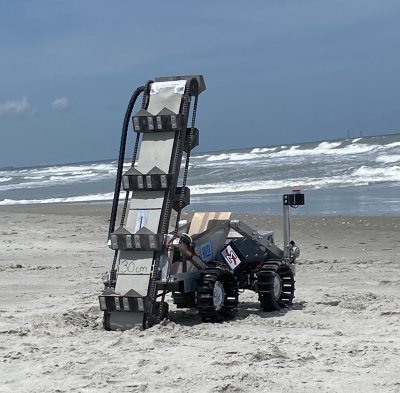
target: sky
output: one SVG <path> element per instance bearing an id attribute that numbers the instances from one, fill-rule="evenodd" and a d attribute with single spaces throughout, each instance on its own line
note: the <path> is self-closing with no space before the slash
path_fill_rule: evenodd
<path id="1" fill-rule="evenodd" d="M 203 74 L 208 89 L 199 97 L 197 125 L 200 130 L 200 146 L 195 151 L 208 151 L 295 143 L 400 132 L 400 2 L 396 0 L 254 0 L 248 1 L 224 0 L 136 2 L 131 0 L 106 1 L 100 0 L 0 0 L 0 167 L 41 165 L 117 158 L 123 117 L 132 92 L 148 80 L 158 76 Z"/>

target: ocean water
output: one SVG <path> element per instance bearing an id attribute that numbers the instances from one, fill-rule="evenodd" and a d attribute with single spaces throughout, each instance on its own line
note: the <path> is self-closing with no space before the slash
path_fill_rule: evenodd
<path id="1" fill-rule="evenodd" d="M 282 210 L 282 194 L 289 192 L 294 188 L 300 188 L 306 195 L 306 205 L 298 208 L 295 213 L 301 215 L 385 215 L 400 216 L 400 134 L 279 146 L 263 146 L 244 149 L 192 154 L 188 182 L 191 192 L 191 205 L 185 209 L 199 211 L 209 210 L 279 214 Z M 111 203 L 114 188 L 117 160 L 104 161 L 20 168 L 0 168 L 0 205 L 55 203 Z"/>

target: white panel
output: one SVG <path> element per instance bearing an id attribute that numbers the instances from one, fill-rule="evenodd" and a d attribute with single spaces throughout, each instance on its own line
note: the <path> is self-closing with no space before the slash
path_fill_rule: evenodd
<path id="1" fill-rule="evenodd" d="M 174 141 L 175 136 L 175 132 L 166 131 L 168 132 L 144 133 L 141 144 L 138 162 L 136 167 L 141 173 L 146 174 L 155 166 L 161 169 L 163 172 L 168 173 L 169 169 Z"/>
<path id="2" fill-rule="evenodd" d="M 116 291 L 123 295 L 132 289 L 142 296 L 146 296 L 149 282 L 154 252 L 152 251 L 121 251 L 120 255 L 116 287 Z"/>
<path id="3" fill-rule="evenodd" d="M 147 210 L 147 215 L 146 220 L 141 222 L 145 227 L 156 233 L 158 232 L 158 227 L 161 213 L 161 209 L 154 209 L 152 210 Z M 125 228 L 132 233 L 136 233 L 136 228 L 139 228 L 141 219 L 141 216 L 143 216 L 143 210 L 138 210 L 130 210 L 128 216 Z"/>
<path id="4" fill-rule="evenodd" d="M 136 261 L 143 260 L 152 260 L 154 253 L 153 251 L 121 251 L 120 255 L 120 259 L 127 259 Z"/>
<path id="5" fill-rule="evenodd" d="M 136 260 L 128 259 L 121 258 L 119 262 L 118 273 L 118 278 L 122 275 L 143 275 L 150 274 L 151 272 L 152 259 L 140 259 Z"/>
<path id="6" fill-rule="evenodd" d="M 147 110 L 149 112 L 154 115 L 158 114 L 164 107 L 166 107 L 176 113 L 180 112 L 179 111 L 182 98 L 182 94 L 175 92 L 175 86 L 167 87 L 162 88 L 162 87 L 158 89 L 158 93 L 150 96 L 149 104 Z"/>
<path id="7" fill-rule="evenodd" d="M 133 289 L 136 292 L 143 297 L 147 296 L 148 287 L 150 278 L 150 275 L 145 275 L 118 275 L 115 291 L 122 295 L 126 294 L 129 290 Z"/>
<path id="8" fill-rule="evenodd" d="M 180 80 L 173 80 L 154 82 L 151 85 L 150 95 L 160 94 L 159 93 L 163 90 L 161 89 L 170 88 L 174 88 L 174 93 L 177 94 L 184 94 L 185 89 L 187 81 L 188 80 L 182 79 Z"/>
<path id="9" fill-rule="evenodd" d="M 139 312 L 111 312 L 110 319 L 110 325 L 112 330 L 125 330 L 130 329 L 136 326 L 141 326 L 143 321 L 143 313 Z"/>
<path id="10" fill-rule="evenodd" d="M 133 196 L 130 203 L 130 209 L 138 210 L 147 209 L 156 209 L 162 207 L 165 191 L 134 191 Z"/>

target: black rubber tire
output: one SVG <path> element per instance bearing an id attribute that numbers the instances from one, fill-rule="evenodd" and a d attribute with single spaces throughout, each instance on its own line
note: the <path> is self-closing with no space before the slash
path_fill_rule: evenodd
<path id="1" fill-rule="evenodd" d="M 238 289 L 234 275 L 227 268 L 221 267 L 211 267 L 204 270 L 198 284 L 197 295 L 197 307 L 199 311 L 199 314 L 204 322 L 220 322 L 227 319 L 232 319 L 235 315 L 237 311 L 238 299 Z M 218 300 L 218 304 L 214 303 Z"/>
<path id="2" fill-rule="evenodd" d="M 275 311 L 290 306 L 293 301 L 295 289 L 295 282 L 292 270 L 286 262 L 277 260 L 279 261 L 269 261 L 265 262 L 257 274 L 257 291 L 259 295 L 260 306 L 265 311 Z"/>

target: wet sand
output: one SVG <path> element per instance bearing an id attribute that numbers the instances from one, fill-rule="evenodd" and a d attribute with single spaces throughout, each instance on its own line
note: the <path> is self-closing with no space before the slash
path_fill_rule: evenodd
<path id="1" fill-rule="evenodd" d="M 106 246 L 110 205 L 40 205 L 30 206 L 0 207 L 0 280 L 2 291 L 0 302 L 0 392 L 108 392 L 114 389 L 119 392 L 241 392 L 260 391 L 283 392 L 400 392 L 400 217 L 292 217 L 292 237 L 301 248 L 296 280 L 296 296 L 293 308 L 267 313 L 259 310 L 256 294 L 247 291 L 241 294 L 238 316 L 233 320 L 218 324 L 203 324 L 194 310 L 177 310 L 171 307 L 170 321 L 145 331 L 107 332 L 103 330 L 97 297 L 102 288 L 101 275 L 109 269 L 113 253 Z M 281 218 L 272 216 L 234 215 L 252 227 L 275 231 L 277 245 L 282 243 Z"/>

